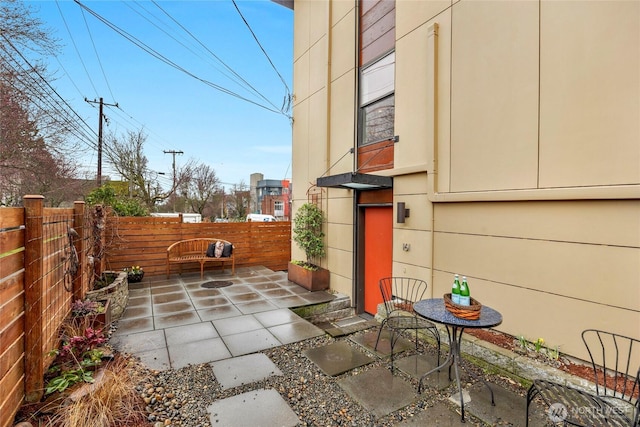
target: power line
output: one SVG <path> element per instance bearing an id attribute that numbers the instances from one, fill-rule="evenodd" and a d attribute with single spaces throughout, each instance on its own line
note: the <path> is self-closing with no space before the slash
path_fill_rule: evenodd
<path id="1" fill-rule="evenodd" d="M 87 11 L 110 28 L 129 41 L 153 57 L 199 81 L 219 91 L 264 109 L 279 114 L 287 115 L 275 108 L 271 108 L 242 96 L 232 91 L 198 76 L 185 69 L 150 47 L 138 39 L 109 21 L 83 4 L 78 0 L 73 1 Z"/>

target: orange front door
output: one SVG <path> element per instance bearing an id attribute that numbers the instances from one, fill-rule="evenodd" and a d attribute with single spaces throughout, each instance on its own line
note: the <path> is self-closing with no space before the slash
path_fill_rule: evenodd
<path id="1" fill-rule="evenodd" d="M 392 270 L 392 247 L 393 207 L 370 207 L 364 209 L 364 311 L 371 314 L 376 314 L 378 304 L 382 302 L 382 298 L 379 286 L 379 281 L 381 278 L 391 276 Z"/>

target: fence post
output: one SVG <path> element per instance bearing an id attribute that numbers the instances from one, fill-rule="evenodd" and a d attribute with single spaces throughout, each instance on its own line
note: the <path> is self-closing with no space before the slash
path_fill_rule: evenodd
<path id="1" fill-rule="evenodd" d="M 25 215 L 25 253 L 24 257 L 25 311 L 25 399 L 30 403 L 41 399 L 44 387 L 44 359 L 42 338 L 43 330 L 43 251 L 44 247 L 43 238 L 43 203 L 44 197 L 39 195 L 25 195 L 24 199 Z"/>
<path id="2" fill-rule="evenodd" d="M 85 223 L 84 225 L 85 217 L 85 202 L 81 201 L 74 201 L 74 228 L 79 236 L 74 243 L 78 256 L 79 266 L 78 271 L 73 279 L 73 290 L 74 300 L 83 300 L 85 296 L 86 287 L 84 286 L 86 274 L 86 248 Z"/>

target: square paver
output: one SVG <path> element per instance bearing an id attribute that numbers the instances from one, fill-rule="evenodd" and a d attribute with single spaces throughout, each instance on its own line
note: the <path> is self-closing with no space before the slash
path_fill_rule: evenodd
<path id="1" fill-rule="evenodd" d="M 403 358 L 394 360 L 394 366 L 413 378 L 420 379 L 424 374 L 437 367 L 437 361 L 435 353 L 434 355 L 413 355 Z M 426 376 L 423 381 L 423 387 L 431 387 L 437 389 L 442 390 L 449 386 L 452 382 L 449 378 L 449 371 L 448 367 L 444 367 L 439 371 L 435 371 Z M 442 356 L 439 363 L 443 363 L 446 359 L 446 356 Z M 452 378 L 454 378 L 454 374 L 452 371 Z"/>
<path id="2" fill-rule="evenodd" d="M 256 330 L 222 337 L 233 357 L 256 352 L 281 345 L 281 343 L 270 333 L 265 328 Z"/>
<path id="3" fill-rule="evenodd" d="M 260 353 L 256 353 L 215 362 L 211 364 L 215 376 L 223 389 L 227 389 L 263 380 L 272 376 L 279 376 L 283 374 L 274 363 L 264 354 Z"/>
<path id="4" fill-rule="evenodd" d="M 167 346 L 174 346 L 185 343 L 200 341 L 207 339 L 218 338 L 219 336 L 211 322 L 204 322 L 202 323 L 198 323 L 170 328 L 164 330 L 166 338 Z"/>
<path id="5" fill-rule="evenodd" d="M 365 365 L 374 361 L 371 357 L 343 341 L 339 341 L 325 346 L 309 349 L 304 352 L 305 356 L 317 365 L 326 375 L 335 376 L 358 367 Z"/>
<path id="6" fill-rule="evenodd" d="M 341 379 L 338 382 L 339 386 L 345 390 L 351 397 L 370 412 L 378 419 L 390 413 L 407 406 L 417 398 L 416 391 L 407 381 L 400 377 L 392 375 L 389 370 L 382 368 L 377 368 L 363 372 L 359 374 Z"/>
<path id="7" fill-rule="evenodd" d="M 140 352 L 135 354 L 145 366 L 147 366 L 149 369 L 162 371 L 163 370 L 167 370 L 171 368 L 169 360 L 168 349 L 165 347 L 157 349 Z"/>
<path id="8" fill-rule="evenodd" d="M 134 318 L 128 319 L 123 318 L 118 321 L 118 329 L 114 332 L 113 336 L 123 335 L 127 335 L 142 332 L 154 330 L 154 317 L 141 317 L 139 318 Z"/>
<path id="9" fill-rule="evenodd" d="M 349 339 L 381 357 L 390 356 L 391 352 L 390 340 L 391 338 L 391 333 L 387 328 L 383 328 L 376 350 L 376 343 L 379 329 L 374 329 L 350 336 Z M 414 347 L 414 343 L 411 342 L 403 337 L 399 337 L 396 342 L 393 349 L 394 354 L 397 354 Z"/>
<path id="10" fill-rule="evenodd" d="M 210 421 L 213 426 L 237 427 L 258 426 L 266 426 L 293 427 L 299 424 L 298 417 L 275 389 L 260 389 L 217 401 L 207 408 L 210 415 Z"/>
<path id="11" fill-rule="evenodd" d="M 200 318 L 195 311 L 188 311 L 162 316 L 158 316 L 154 317 L 154 323 L 155 329 L 161 329 L 168 328 L 181 325 L 192 324 L 200 322 Z"/>
<path id="12" fill-rule="evenodd" d="M 266 300 L 258 300 L 250 302 L 237 304 L 236 305 L 237 309 L 241 311 L 244 314 L 250 314 L 273 310 L 278 308 L 275 305 Z"/>
<path id="13" fill-rule="evenodd" d="M 180 344 L 168 347 L 170 359 L 171 367 L 177 369 L 190 365 L 195 365 L 224 359 L 232 357 L 224 342 L 219 338 L 214 338 L 205 340 Z"/>
<path id="14" fill-rule="evenodd" d="M 225 336 L 230 335 L 261 329 L 262 325 L 256 319 L 253 315 L 244 315 L 240 316 L 223 319 L 215 320 L 214 319 L 213 324 L 220 335 L 221 336 Z"/>
<path id="15" fill-rule="evenodd" d="M 254 313 L 254 317 L 265 327 L 270 327 L 283 324 L 292 322 L 302 320 L 302 318 L 288 309 L 277 309 L 269 311 L 255 314 Z"/>
<path id="16" fill-rule="evenodd" d="M 213 308 L 201 309 L 197 311 L 198 314 L 202 321 L 208 321 L 233 317 L 241 316 L 243 313 L 239 311 L 236 307 L 230 304 L 231 305 L 220 306 Z"/>
<path id="17" fill-rule="evenodd" d="M 153 330 L 144 332 L 128 334 L 129 335 L 114 335 L 110 340 L 110 344 L 119 351 L 127 353 L 137 353 L 152 350 L 166 348 L 165 336 L 163 330 Z"/>
<path id="18" fill-rule="evenodd" d="M 324 335 L 324 331 L 316 326 L 302 319 L 300 321 L 279 325 L 268 328 L 269 332 L 275 336 L 282 344 L 287 344 L 300 341 L 311 338 Z"/>

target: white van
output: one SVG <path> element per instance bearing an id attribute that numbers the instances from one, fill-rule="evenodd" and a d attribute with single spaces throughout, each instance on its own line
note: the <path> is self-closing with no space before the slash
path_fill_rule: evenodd
<path id="1" fill-rule="evenodd" d="M 256 214 L 248 214 L 246 218 L 247 222 L 251 221 L 252 222 L 274 222 L 278 220 L 272 215 Z"/>

